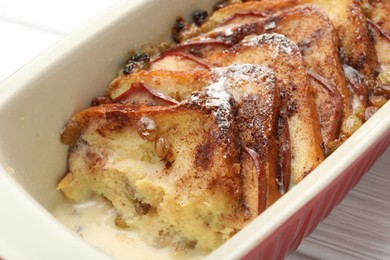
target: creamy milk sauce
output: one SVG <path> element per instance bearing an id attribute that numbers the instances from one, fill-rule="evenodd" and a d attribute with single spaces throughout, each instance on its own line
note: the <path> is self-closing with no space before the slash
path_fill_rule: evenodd
<path id="1" fill-rule="evenodd" d="M 63 224 L 78 234 L 84 239 L 108 254 L 117 259 L 172 259 L 167 249 L 160 249 L 152 247 L 141 240 L 135 231 L 116 227 L 115 222 L 116 215 L 115 210 L 108 202 L 102 199 L 95 198 L 82 203 L 63 203 L 57 207 L 53 213 Z"/>

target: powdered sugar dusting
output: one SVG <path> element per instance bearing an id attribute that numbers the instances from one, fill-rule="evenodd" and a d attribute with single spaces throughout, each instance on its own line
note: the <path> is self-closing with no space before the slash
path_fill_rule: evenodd
<path id="1" fill-rule="evenodd" d="M 230 87 L 235 84 L 235 85 L 246 84 L 249 82 L 264 82 L 268 86 L 274 85 L 276 79 L 274 74 L 272 70 L 262 65 L 256 64 L 234 64 L 230 66 L 225 68 L 212 68 L 212 72 L 215 74 L 217 79 L 226 81 L 227 85 Z"/>
<path id="2" fill-rule="evenodd" d="M 228 27 L 228 28 L 224 30 L 225 37 L 226 35 L 227 37 L 233 35 L 234 33 L 232 29 L 233 28 Z"/>
<path id="3" fill-rule="evenodd" d="M 265 31 L 266 30 L 270 30 L 276 28 L 276 24 L 275 21 L 272 21 L 268 23 L 264 26 Z"/>
<path id="4" fill-rule="evenodd" d="M 226 90 L 225 84 L 225 80 L 221 80 L 206 88 L 205 91 L 207 98 L 205 103 L 206 107 L 214 109 L 213 113 L 218 123 L 219 128 L 222 130 L 227 130 L 230 126 L 230 113 L 231 115 L 230 102 L 231 96 Z"/>
<path id="5" fill-rule="evenodd" d="M 226 91 L 225 79 L 224 81 L 223 79 L 216 82 L 205 88 L 204 92 L 198 92 L 194 93 L 190 96 L 189 101 L 195 102 L 201 105 L 204 105 L 207 109 L 211 109 L 213 111 L 213 115 L 218 124 L 219 129 L 223 132 L 228 130 L 230 127 L 230 122 L 232 119 L 232 115 L 231 106 L 230 102 L 232 98 L 231 94 Z"/>
<path id="6" fill-rule="evenodd" d="M 191 95 L 188 100 L 196 104 L 212 110 L 213 115 L 218 124 L 219 129 L 223 132 L 228 131 L 228 130 L 233 119 L 232 106 L 231 100 L 233 99 L 240 102 L 250 94 L 260 95 L 266 98 L 263 102 L 272 106 L 273 102 L 267 94 L 263 95 L 259 93 L 268 93 L 268 89 L 274 89 L 276 82 L 276 78 L 272 70 L 262 65 L 256 64 L 234 64 L 230 66 L 222 68 L 212 68 L 213 80 L 215 82 L 210 85 L 201 92 L 196 92 Z"/>
<path id="7" fill-rule="evenodd" d="M 229 104 L 230 95 L 226 92 L 225 82 L 226 81 L 222 80 L 212 84 L 205 89 L 206 94 L 208 98 L 206 101 L 206 105 L 209 107 L 213 107 L 226 106 L 226 104 Z"/>
<path id="8" fill-rule="evenodd" d="M 273 55 L 272 56 L 273 58 L 277 58 L 282 51 L 284 53 L 290 55 L 300 52 L 296 44 L 283 35 L 275 33 L 270 33 L 272 34 L 263 34 L 252 38 L 247 41 L 243 41 L 244 46 L 253 46 L 251 47 L 262 45 L 268 45 L 273 47 L 274 51 Z"/>
<path id="9" fill-rule="evenodd" d="M 225 68 L 216 68 L 212 70 L 217 80 L 224 80 L 228 92 L 232 94 L 235 100 L 237 101 L 238 109 L 236 116 L 236 122 L 238 122 L 238 128 L 244 131 L 255 132 L 257 136 L 265 136 L 272 131 L 272 124 L 266 122 L 272 121 L 275 104 L 275 96 L 277 92 L 276 79 L 275 75 L 271 69 L 262 65 L 256 64 L 235 64 Z"/>

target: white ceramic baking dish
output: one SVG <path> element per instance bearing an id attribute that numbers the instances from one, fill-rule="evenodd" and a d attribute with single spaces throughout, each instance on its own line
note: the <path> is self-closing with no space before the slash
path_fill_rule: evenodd
<path id="1" fill-rule="evenodd" d="M 61 198 L 61 193 L 56 190 L 56 184 L 66 171 L 67 147 L 59 142 L 59 135 L 64 125 L 73 113 L 87 107 L 93 97 L 103 94 L 107 85 L 114 77 L 126 60 L 128 51 L 158 42 L 169 36 L 170 29 L 177 15 L 188 14 L 197 9 L 211 8 L 213 1 L 201 0 L 178 1 L 174 0 L 155 1 L 151 0 L 125 1 L 112 7 L 57 44 L 1 83 L 0 90 L 0 258 L 11 259 L 108 259 L 109 257 L 87 243 L 57 221 L 50 213 Z M 226 243 L 209 255 L 208 259 L 235 259 L 240 258 L 279 259 L 296 249 L 302 239 L 309 234 L 358 181 L 390 143 L 390 102 L 367 122 L 344 144 L 313 172 L 265 212 Z"/>

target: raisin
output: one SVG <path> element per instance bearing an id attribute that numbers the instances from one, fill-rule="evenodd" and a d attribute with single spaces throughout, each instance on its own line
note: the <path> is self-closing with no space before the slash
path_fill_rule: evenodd
<path id="1" fill-rule="evenodd" d="M 135 55 L 131 57 L 131 61 L 138 62 L 140 62 L 149 61 L 150 57 L 145 53 L 136 53 Z"/>
<path id="2" fill-rule="evenodd" d="M 169 153 L 171 153 L 171 146 L 168 140 L 164 137 L 159 137 L 155 144 L 156 152 L 156 153 L 159 157 L 163 159 L 166 158 Z"/>
<path id="3" fill-rule="evenodd" d="M 122 71 L 122 72 L 124 75 L 128 75 L 136 70 L 148 68 L 146 67 L 149 65 L 150 59 L 149 55 L 148 55 L 145 53 L 137 53 L 131 57 L 124 67 Z"/>
<path id="4" fill-rule="evenodd" d="M 139 120 L 137 124 L 137 131 L 140 137 L 145 140 L 148 141 L 156 141 L 158 136 L 158 133 L 157 126 L 154 120 L 148 117 L 144 116 L 142 116 Z"/>
<path id="5" fill-rule="evenodd" d="M 135 208 L 136 212 L 140 215 L 146 215 L 149 211 L 151 209 L 151 205 L 142 201 L 135 201 Z"/>
<path id="6" fill-rule="evenodd" d="M 200 11 L 198 11 L 193 14 L 193 21 L 197 26 L 201 26 L 206 20 L 208 16 L 208 12 L 204 10 Z"/>
<path id="7" fill-rule="evenodd" d="M 180 33 L 186 26 L 185 20 L 181 17 L 178 17 L 175 22 L 175 24 L 172 29 L 172 36 L 175 41 L 176 42 L 180 42 Z"/>
<path id="8" fill-rule="evenodd" d="M 133 64 L 129 63 L 131 64 L 126 64 L 123 69 L 122 72 L 124 75 L 129 75 L 132 71 L 134 67 L 134 64 Z"/>
<path id="9" fill-rule="evenodd" d="M 91 106 L 98 106 L 102 104 L 108 104 L 112 102 L 112 99 L 108 97 L 97 97 L 93 99 L 91 103 Z"/>

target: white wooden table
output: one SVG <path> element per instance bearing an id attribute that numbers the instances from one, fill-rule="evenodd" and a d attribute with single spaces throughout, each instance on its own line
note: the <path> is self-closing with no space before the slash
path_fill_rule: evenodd
<path id="1" fill-rule="evenodd" d="M 351 191 L 343 202 L 339 204 L 329 216 L 310 236 L 306 238 L 295 253 L 286 258 L 290 260 L 303 259 L 390 259 L 390 147 L 375 164 L 358 185 Z M 53 1 L 45 0 L 0 0 L 0 82 L 8 76 L 43 51 L 100 12 L 119 0 L 57 0 Z"/>

